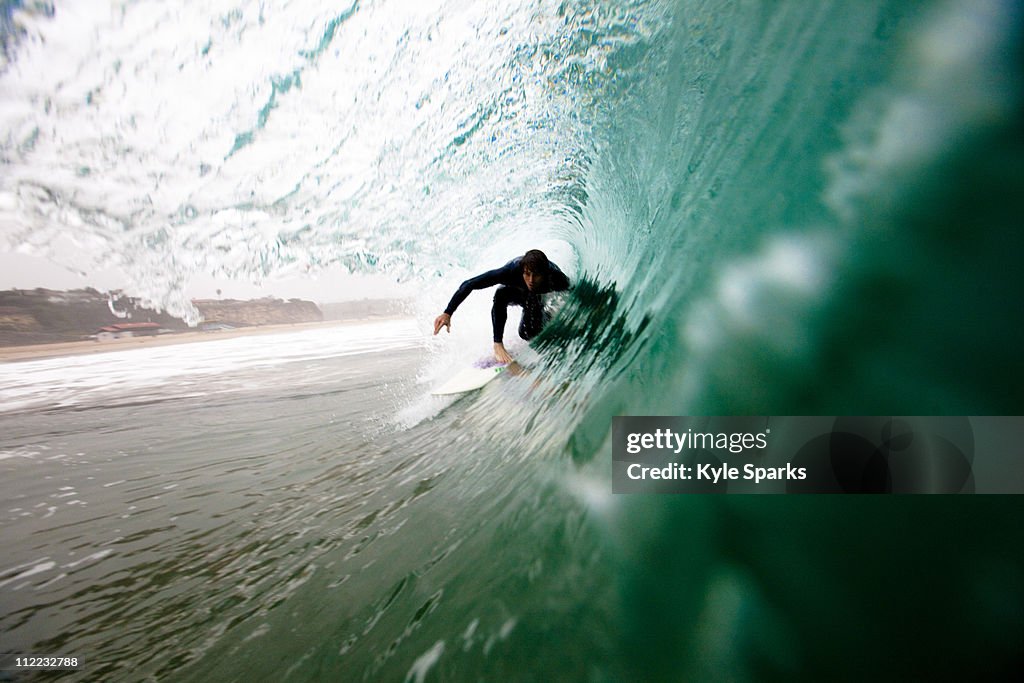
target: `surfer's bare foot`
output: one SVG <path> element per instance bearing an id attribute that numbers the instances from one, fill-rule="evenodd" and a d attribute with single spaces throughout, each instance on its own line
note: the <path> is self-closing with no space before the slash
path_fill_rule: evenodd
<path id="1" fill-rule="evenodd" d="M 507 364 L 513 362 L 513 358 L 508 353 L 502 343 L 494 343 L 494 354 L 495 358 L 498 362 Z"/>

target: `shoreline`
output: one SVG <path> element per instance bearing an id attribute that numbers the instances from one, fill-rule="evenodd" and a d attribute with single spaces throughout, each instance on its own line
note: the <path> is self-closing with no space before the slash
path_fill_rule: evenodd
<path id="1" fill-rule="evenodd" d="M 239 337 L 272 334 L 350 325 L 358 325 L 402 319 L 409 317 L 397 315 L 366 318 L 255 326 L 226 330 L 204 331 L 190 331 L 143 337 L 135 337 L 105 341 L 94 340 L 0 347 L 0 363 L 36 360 L 67 356 L 84 355 L 144 348 L 229 339 Z"/>

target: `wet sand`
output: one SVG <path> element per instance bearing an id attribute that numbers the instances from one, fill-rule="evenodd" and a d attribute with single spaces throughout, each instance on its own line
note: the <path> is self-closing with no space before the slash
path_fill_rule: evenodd
<path id="1" fill-rule="evenodd" d="M 381 317 L 288 324 L 256 326 L 226 330 L 182 332 L 143 337 L 134 337 L 105 341 L 86 341 L 18 346 L 0 347 L 0 362 L 8 362 L 32 360 L 72 355 L 81 355 L 189 343 L 196 343 L 247 336 L 294 332 L 309 329 L 319 329 L 347 325 L 356 325 L 398 319 L 405 316 L 381 316 Z"/>

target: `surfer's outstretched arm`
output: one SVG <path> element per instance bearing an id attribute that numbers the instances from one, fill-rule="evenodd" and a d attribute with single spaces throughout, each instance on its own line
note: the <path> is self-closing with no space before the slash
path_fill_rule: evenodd
<path id="1" fill-rule="evenodd" d="M 434 322 L 434 334 L 437 335 L 443 326 L 450 334 L 451 328 L 451 317 L 460 304 L 466 299 L 473 290 L 490 287 L 502 283 L 502 273 L 507 266 L 492 270 L 462 282 L 442 314 L 437 317 Z"/>
<path id="2" fill-rule="evenodd" d="M 449 316 L 453 315 L 458 306 L 466 299 L 473 290 L 488 288 L 502 283 L 502 277 L 505 267 L 488 271 L 482 274 L 462 282 L 443 312 Z"/>

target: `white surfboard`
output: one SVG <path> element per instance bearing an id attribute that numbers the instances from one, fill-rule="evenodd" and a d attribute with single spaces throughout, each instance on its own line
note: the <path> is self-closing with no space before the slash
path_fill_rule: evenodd
<path id="1" fill-rule="evenodd" d="M 434 395 L 449 395 L 463 393 L 481 388 L 506 370 L 507 365 L 492 365 L 485 367 L 470 367 L 459 372 L 431 392 Z"/>

